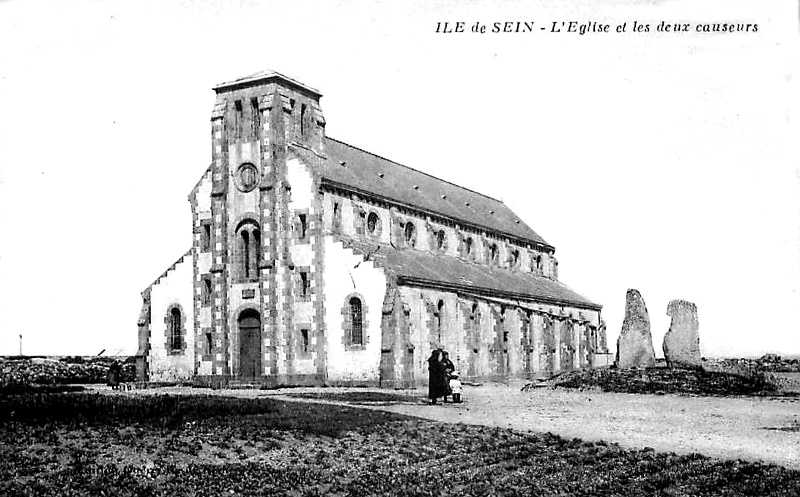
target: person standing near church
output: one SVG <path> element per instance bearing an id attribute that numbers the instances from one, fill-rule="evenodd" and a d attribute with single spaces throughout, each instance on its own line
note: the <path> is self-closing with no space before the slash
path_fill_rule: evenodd
<path id="1" fill-rule="evenodd" d="M 432 404 L 436 405 L 438 397 L 446 397 L 448 388 L 447 381 L 447 377 L 442 360 L 441 350 L 436 349 L 431 352 L 431 355 L 428 360 L 429 368 L 429 384 L 428 397 Z"/>
<path id="2" fill-rule="evenodd" d="M 455 369 L 454 365 L 450 359 L 448 351 L 442 351 L 442 363 L 445 373 L 446 378 L 448 381 L 450 375 Z"/>
<path id="3" fill-rule="evenodd" d="M 455 370 L 454 364 L 452 362 L 449 358 L 449 353 L 446 351 L 441 351 L 442 359 L 441 361 L 443 370 L 444 378 L 444 402 L 447 403 L 448 401 L 448 396 L 452 393 L 450 389 L 449 382 L 451 375 Z"/>

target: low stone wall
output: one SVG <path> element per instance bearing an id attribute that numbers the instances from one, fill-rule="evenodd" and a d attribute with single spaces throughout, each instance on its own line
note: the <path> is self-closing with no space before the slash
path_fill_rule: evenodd
<path id="1" fill-rule="evenodd" d="M 124 362 L 129 358 L 95 357 L 88 358 L 76 357 L 59 359 L 51 358 L 32 358 L 6 357 L 0 359 L 0 387 L 5 388 L 10 386 L 35 384 L 42 385 L 106 383 L 110 366 L 116 361 L 120 363 L 122 371 L 120 381 L 129 382 L 135 381 L 135 364 Z"/>

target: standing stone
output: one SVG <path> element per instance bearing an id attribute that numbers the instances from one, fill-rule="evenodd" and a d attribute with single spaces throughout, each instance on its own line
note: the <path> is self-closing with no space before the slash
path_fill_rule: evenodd
<path id="1" fill-rule="evenodd" d="M 617 342 L 617 354 L 616 363 L 618 368 L 655 367 L 655 355 L 652 340 L 649 315 L 644 301 L 638 290 L 628 289 L 626 296 L 626 307 L 622 330 Z"/>
<path id="2" fill-rule="evenodd" d="M 667 315 L 671 317 L 670 327 L 664 338 L 662 346 L 667 364 L 671 367 L 675 365 L 698 365 L 701 361 L 699 342 L 699 327 L 696 304 L 682 300 L 673 300 L 668 304 Z"/>

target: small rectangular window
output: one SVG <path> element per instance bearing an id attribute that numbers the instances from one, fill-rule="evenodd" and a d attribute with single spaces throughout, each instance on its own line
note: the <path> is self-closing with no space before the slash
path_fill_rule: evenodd
<path id="1" fill-rule="evenodd" d="M 307 214 L 298 214 L 299 222 L 298 226 L 299 234 L 299 239 L 304 240 L 307 235 Z"/>
<path id="2" fill-rule="evenodd" d="M 341 220 L 340 219 L 340 206 L 338 202 L 334 202 L 333 205 L 333 214 L 332 218 L 333 226 L 334 228 L 338 228 L 340 225 Z"/>
<path id="3" fill-rule="evenodd" d="M 212 298 L 212 282 L 210 277 L 204 277 L 202 281 L 202 286 L 201 293 L 202 301 L 203 305 L 210 305 Z"/>
<path id="4" fill-rule="evenodd" d="M 257 97 L 252 97 L 250 101 L 251 102 L 252 120 L 251 118 L 252 129 L 251 129 L 253 140 L 257 140 L 259 138 L 260 126 L 260 117 L 259 106 Z"/>
<path id="5" fill-rule="evenodd" d="M 302 297 L 307 297 L 309 293 L 309 279 L 307 271 L 299 271 L 300 281 L 300 293 Z"/>
<path id="6" fill-rule="evenodd" d="M 306 131 L 305 126 L 305 124 L 306 104 L 301 104 L 300 126 L 301 136 L 305 136 Z"/>
<path id="7" fill-rule="evenodd" d="M 243 111 L 242 104 L 241 100 L 235 100 L 234 105 L 235 103 L 235 135 L 237 139 L 241 139 L 242 135 L 242 131 Z"/>
<path id="8" fill-rule="evenodd" d="M 204 222 L 201 226 L 201 250 L 205 252 L 211 250 L 211 224 L 208 222 Z"/>

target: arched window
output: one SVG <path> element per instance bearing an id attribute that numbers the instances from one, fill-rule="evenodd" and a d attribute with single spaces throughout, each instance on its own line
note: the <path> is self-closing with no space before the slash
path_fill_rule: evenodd
<path id="1" fill-rule="evenodd" d="M 367 218 L 367 229 L 369 234 L 374 235 L 378 234 L 378 228 L 379 220 L 378 215 L 374 212 L 370 212 Z"/>
<path id="2" fill-rule="evenodd" d="M 465 249 L 466 255 L 471 255 L 472 249 L 473 241 L 472 237 L 467 237 L 465 241 Z"/>
<path id="3" fill-rule="evenodd" d="M 489 262 L 493 264 L 497 263 L 498 253 L 498 249 L 497 244 L 493 243 L 492 243 L 489 248 Z"/>
<path id="4" fill-rule="evenodd" d="M 353 345 L 359 346 L 363 345 L 363 321 L 361 300 L 357 297 L 353 297 L 349 300 L 350 322 L 350 344 Z"/>
<path id="5" fill-rule="evenodd" d="M 166 341 L 165 346 L 167 353 L 171 355 L 183 353 L 186 345 L 184 337 L 184 316 L 179 304 L 173 304 L 168 309 L 164 318 L 166 330 Z"/>
<path id="6" fill-rule="evenodd" d="M 416 239 L 415 232 L 415 228 L 414 224 L 410 222 L 406 222 L 404 230 L 405 240 L 407 246 L 413 247 L 415 243 Z"/>
<path id="7" fill-rule="evenodd" d="M 437 248 L 441 251 L 444 247 L 445 238 L 445 234 L 444 230 L 439 230 L 436 235 L 436 240 Z"/>
<path id="8" fill-rule="evenodd" d="M 250 251 L 251 247 L 249 238 L 250 233 L 246 230 L 242 230 L 240 233 L 240 244 L 242 248 L 242 269 L 244 278 L 249 278 L 250 258 Z"/>
<path id="9" fill-rule="evenodd" d="M 234 273 L 239 280 L 256 280 L 258 277 L 258 262 L 261 243 L 260 230 L 257 223 L 252 220 L 244 220 L 238 227 L 236 233 L 236 244 L 234 258 L 236 267 Z"/>
<path id="10" fill-rule="evenodd" d="M 512 253 L 512 267 L 516 268 L 518 266 L 520 254 L 519 250 L 515 249 Z"/>
<path id="11" fill-rule="evenodd" d="M 342 329 L 341 340 L 345 350 L 357 351 L 364 350 L 368 345 L 370 340 L 368 320 L 369 314 L 367 302 L 361 294 L 355 292 L 346 296 L 343 301 L 341 309 L 342 323 Z"/>

